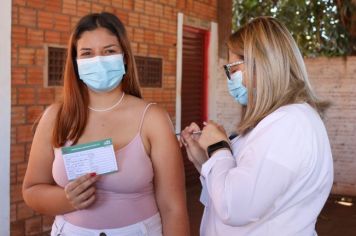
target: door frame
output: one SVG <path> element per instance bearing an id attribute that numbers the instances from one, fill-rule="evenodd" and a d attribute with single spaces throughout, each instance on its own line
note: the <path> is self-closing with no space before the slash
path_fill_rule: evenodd
<path id="1" fill-rule="evenodd" d="M 0 159 L 1 163 L 0 168 L 0 187 L 1 191 L 0 202 L 0 235 L 10 235 L 10 165 L 11 125 L 11 14 L 12 0 L 2 0 L 0 11 L 0 14 L 3 19 L 0 23 L 0 30 L 2 33 L 2 38 L 3 42 L 1 45 L 2 52 L 0 55 L 0 70 L 1 74 L 0 79 L 1 84 L 0 89 L 0 122 L 1 126 L 0 139 L 0 146 L 1 154 Z"/>
<path id="2" fill-rule="evenodd" d="M 205 82 L 204 85 L 204 112 L 203 116 L 205 120 L 216 120 L 217 116 L 216 111 L 216 94 L 217 77 L 218 55 L 218 32 L 217 23 L 213 22 L 210 22 L 209 29 L 201 29 L 207 31 L 205 35 L 205 45 L 204 78 Z M 183 27 L 190 27 L 200 29 L 195 26 L 184 25 L 184 14 L 179 12 L 177 16 L 177 38 L 176 71 L 176 115 L 175 130 L 178 134 L 182 129 L 181 124 L 182 106 L 181 108 L 182 100 L 182 76 L 183 42 Z"/>

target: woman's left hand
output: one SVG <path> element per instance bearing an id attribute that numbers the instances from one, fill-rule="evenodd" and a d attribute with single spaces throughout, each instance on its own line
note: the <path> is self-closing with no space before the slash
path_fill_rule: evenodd
<path id="1" fill-rule="evenodd" d="M 202 129 L 202 133 L 198 141 L 201 147 L 205 150 L 206 150 L 208 146 L 223 140 L 229 142 L 229 140 L 226 134 L 226 132 L 224 128 L 220 125 L 216 123 L 213 121 L 208 121 L 210 122 L 205 122 L 203 123 L 205 127 Z"/>

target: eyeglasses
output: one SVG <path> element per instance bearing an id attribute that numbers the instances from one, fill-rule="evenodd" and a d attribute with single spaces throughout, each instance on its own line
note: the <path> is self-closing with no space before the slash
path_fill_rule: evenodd
<path id="1" fill-rule="evenodd" d="M 229 80 L 231 80 L 231 67 L 242 64 L 245 62 L 243 61 L 237 61 L 229 64 L 227 64 L 223 66 L 226 74 Z"/>

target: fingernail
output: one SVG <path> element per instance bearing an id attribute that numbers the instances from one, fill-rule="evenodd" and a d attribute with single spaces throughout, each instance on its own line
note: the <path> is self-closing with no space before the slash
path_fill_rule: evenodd
<path id="1" fill-rule="evenodd" d="M 91 178 L 92 177 L 95 177 L 96 175 L 96 173 L 94 172 L 92 173 L 90 173 Z"/>

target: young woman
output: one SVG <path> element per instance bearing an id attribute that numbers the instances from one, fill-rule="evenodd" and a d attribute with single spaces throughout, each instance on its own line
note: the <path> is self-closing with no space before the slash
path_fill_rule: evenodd
<path id="1" fill-rule="evenodd" d="M 200 136 L 194 134 L 200 129 L 194 122 L 182 132 L 182 142 L 186 147 L 188 156 L 200 172 L 203 187 L 202 198 L 205 208 L 201 228 L 201 236 L 220 236 L 246 235 L 251 236 L 300 235 L 316 235 L 315 224 L 318 216 L 330 192 L 333 181 L 333 164 L 330 146 L 326 130 L 318 112 L 322 112 L 327 105 L 316 98 L 309 83 L 303 59 L 295 42 L 285 26 L 272 17 L 258 17 L 231 35 L 228 42 L 229 52 L 229 64 L 225 66 L 228 79 L 228 90 L 235 100 L 244 106 L 244 112 L 237 128 L 239 136 L 229 141 L 222 127 L 211 121 L 206 123 Z"/>
<path id="2" fill-rule="evenodd" d="M 63 101 L 48 108 L 40 120 L 34 137 L 23 187 L 23 195 L 26 203 L 35 210 L 43 214 L 56 215 L 51 235 L 189 235 L 185 196 L 183 167 L 180 150 L 168 115 L 156 105 L 148 104 L 141 97 L 134 58 L 124 26 L 115 15 L 108 13 L 86 15 L 79 21 L 70 38 L 64 76 L 64 84 Z M 68 181 L 60 148 L 83 143 L 112 138 L 118 168 L 117 172 L 100 176 L 95 173 L 89 173 L 72 181 Z"/>

